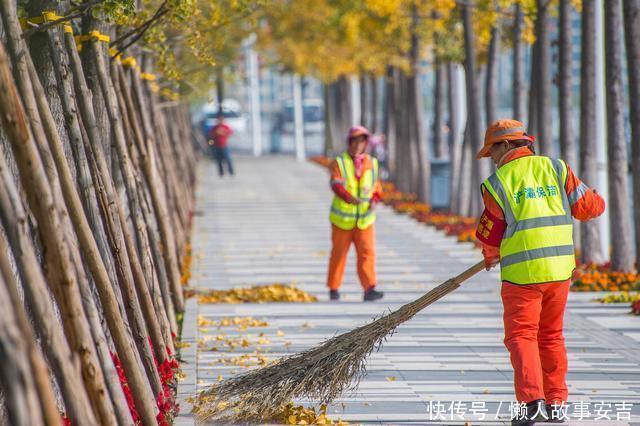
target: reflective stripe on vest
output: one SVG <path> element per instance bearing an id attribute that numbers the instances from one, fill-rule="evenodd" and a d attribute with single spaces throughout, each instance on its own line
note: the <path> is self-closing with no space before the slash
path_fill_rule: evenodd
<path id="1" fill-rule="evenodd" d="M 346 190 L 354 197 L 365 201 L 357 205 L 347 203 L 338 196 L 334 196 L 330 212 L 330 219 L 331 223 L 340 228 L 346 230 L 350 230 L 357 226 L 360 229 L 366 229 L 374 223 L 376 218 L 375 211 L 370 209 L 370 202 L 376 182 L 378 178 L 378 164 L 375 158 L 369 157 L 372 164 L 372 168 L 364 171 L 360 179 L 356 179 L 355 174 L 355 167 L 352 159 L 349 154 L 345 152 L 336 158 L 344 183 Z"/>
<path id="2" fill-rule="evenodd" d="M 573 221 L 571 217 L 570 202 L 564 189 L 567 173 L 566 165 L 561 161 L 539 156 L 529 156 L 514 160 L 502 166 L 483 183 L 485 187 L 503 210 L 507 226 L 500 248 L 502 280 L 517 284 L 531 284 L 565 280 L 570 278 L 575 267 L 575 259 L 573 241 Z"/>

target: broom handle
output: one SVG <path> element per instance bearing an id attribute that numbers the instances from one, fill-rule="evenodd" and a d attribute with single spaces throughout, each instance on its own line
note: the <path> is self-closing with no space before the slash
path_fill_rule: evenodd
<path id="1" fill-rule="evenodd" d="M 483 260 L 472 266 L 454 278 L 453 277 L 453 281 L 460 284 L 467 280 L 479 272 L 486 268 L 485 264 Z"/>

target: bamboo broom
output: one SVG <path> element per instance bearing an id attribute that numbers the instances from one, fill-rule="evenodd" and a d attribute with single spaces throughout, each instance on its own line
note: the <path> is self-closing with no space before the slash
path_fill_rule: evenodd
<path id="1" fill-rule="evenodd" d="M 193 412 L 199 420 L 223 422 L 262 421 L 272 420 L 281 407 L 295 398 L 306 398 L 327 404 L 345 392 L 355 390 L 358 386 L 360 379 L 366 375 L 366 359 L 374 349 L 379 350 L 386 338 L 401 324 L 409 320 L 418 312 L 456 289 L 465 281 L 486 267 L 484 262 L 479 262 L 457 276 L 446 281 L 414 301 L 406 304 L 397 310 L 370 323 L 330 339 L 318 346 L 297 354 L 282 358 L 272 365 L 231 378 L 212 386 L 198 395 Z"/>

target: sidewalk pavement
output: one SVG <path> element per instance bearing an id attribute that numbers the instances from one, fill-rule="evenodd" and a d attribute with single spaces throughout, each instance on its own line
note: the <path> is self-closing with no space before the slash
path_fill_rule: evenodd
<path id="1" fill-rule="evenodd" d="M 284 157 L 239 158 L 236 177 L 218 178 L 214 163 L 204 160 L 199 166 L 196 214 L 192 242 L 194 256 L 191 286 L 207 289 L 223 289 L 273 283 L 296 283 L 300 288 L 318 297 L 318 304 L 286 304 L 198 305 L 193 299 L 188 302 L 183 331 L 190 348 L 183 349 L 185 379 L 179 386 L 181 409 L 176 425 L 194 424 L 186 397 L 216 381 L 244 369 L 221 363 L 228 358 L 253 352 L 255 347 L 238 347 L 232 352 L 198 350 L 197 342 L 225 332 L 227 338 L 247 336 L 254 342 L 262 332 L 267 340 L 265 357 L 272 358 L 304 350 L 412 300 L 481 259 L 480 251 L 381 206 L 377 223 L 378 277 L 386 298 L 376 303 L 362 303 L 362 292 L 355 272 L 354 255 L 351 251 L 340 303 L 329 303 L 324 283 L 331 241 L 328 208 L 331 198 L 326 172 L 318 166 Z M 330 417 L 355 423 L 400 424 L 508 424 L 510 401 L 514 400 L 511 365 L 503 341 L 498 271 L 481 273 L 398 329 L 381 350 L 370 357 L 365 378 L 356 393 L 345 396 L 329 407 Z M 619 424 L 640 423 L 640 318 L 628 315 L 628 305 L 603 305 L 593 302 L 594 294 L 571 293 L 566 318 L 565 336 L 569 353 L 570 423 Z M 239 331 L 233 328 L 197 327 L 197 316 L 211 320 L 240 316 L 266 320 L 269 326 Z"/>

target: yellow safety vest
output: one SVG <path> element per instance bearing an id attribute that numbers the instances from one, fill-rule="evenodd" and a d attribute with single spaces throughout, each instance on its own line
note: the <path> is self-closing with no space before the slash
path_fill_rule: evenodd
<path id="1" fill-rule="evenodd" d="M 332 224 L 344 230 L 350 230 L 357 226 L 360 229 L 365 229 L 372 225 L 375 221 L 376 217 L 375 211 L 370 208 L 370 203 L 373 192 L 378 176 L 378 164 L 377 159 L 368 156 L 371 162 L 373 167 L 365 171 L 358 181 L 355 175 L 355 167 L 351 156 L 346 152 L 336 158 L 342 176 L 345 182 L 345 187 L 350 194 L 355 197 L 363 201 L 357 205 L 348 203 L 338 196 L 334 196 L 330 213 L 330 220 Z"/>
<path id="2" fill-rule="evenodd" d="M 541 156 L 529 156 L 514 160 L 502 166 L 492 175 L 483 184 L 503 210 L 507 225 L 500 247 L 501 279 L 516 284 L 532 284 L 566 280 L 570 278 L 576 266 L 573 237 L 573 222 L 568 198 L 565 189 L 565 184 L 567 177 L 567 167 L 563 161 Z"/>

